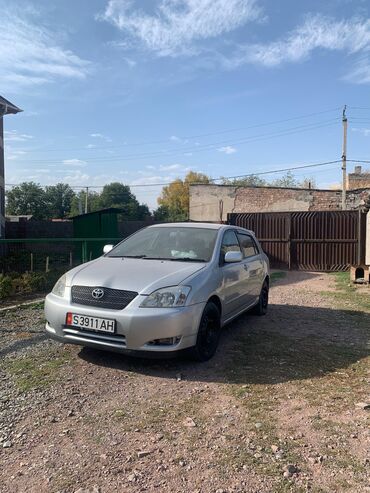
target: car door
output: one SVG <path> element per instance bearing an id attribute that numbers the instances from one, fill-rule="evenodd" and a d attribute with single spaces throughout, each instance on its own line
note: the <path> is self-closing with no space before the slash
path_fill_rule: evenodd
<path id="1" fill-rule="evenodd" d="M 222 241 L 220 252 L 220 267 L 222 274 L 222 294 L 224 301 L 224 315 L 226 319 L 241 311 L 244 308 L 247 301 L 246 296 L 246 280 L 248 276 L 248 272 L 244 268 L 244 262 L 226 263 L 224 261 L 225 254 L 230 251 L 241 251 L 238 239 L 235 230 L 227 230 L 224 234 Z"/>
<path id="2" fill-rule="evenodd" d="M 238 231 L 237 234 L 238 238 L 244 258 L 243 265 L 248 274 L 247 284 L 246 288 L 248 301 L 249 304 L 253 304 L 259 296 L 263 281 L 263 275 L 264 271 L 262 258 L 256 243 L 251 235 L 243 232 Z"/>

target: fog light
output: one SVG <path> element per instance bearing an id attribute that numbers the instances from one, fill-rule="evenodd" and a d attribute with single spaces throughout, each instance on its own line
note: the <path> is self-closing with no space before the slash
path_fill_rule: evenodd
<path id="1" fill-rule="evenodd" d="M 147 345 L 154 346 L 172 346 L 178 344 L 181 339 L 181 336 L 177 336 L 177 337 L 166 338 L 156 339 L 148 342 Z"/>

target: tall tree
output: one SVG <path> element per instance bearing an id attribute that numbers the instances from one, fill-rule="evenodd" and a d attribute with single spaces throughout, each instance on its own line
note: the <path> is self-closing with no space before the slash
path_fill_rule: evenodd
<path id="1" fill-rule="evenodd" d="M 298 182 L 291 171 L 288 171 L 287 173 L 280 178 L 275 180 L 271 183 L 272 186 L 288 188 L 295 188 L 299 186 Z"/>
<path id="2" fill-rule="evenodd" d="M 70 215 L 72 203 L 75 193 L 68 184 L 63 183 L 59 183 L 53 186 L 47 186 L 45 190 L 45 198 L 47 206 L 48 212 L 49 217 L 61 219 L 65 218 Z"/>
<path id="3" fill-rule="evenodd" d="M 201 183 L 206 184 L 210 182 L 210 178 L 206 174 L 190 171 L 183 180 L 179 178 L 176 179 L 168 185 L 162 188 L 161 196 L 158 199 L 158 203 L 160 207 L 162 216 L 163 218 L 166 210 L 168 215 L 166 218 L 171 221 L 179 221 L 188 219 L 189 200 L 189 188 L 190 184 Z"/>
<path id="4" fill-rule="evenodd" d="M 112 183 L 105 185 L 101 193 L 99 202 L 101 208 L 117 207 L 123 209 L 123 219 L 134 220 L 141 220 L 150 217 L 150 212 L 147 206 L 138 202 L 135 196 L 131 191 L 129 186 L 123 184 L 118 182 L 112 182 Z"/>
<path id="5" fill-rule="evenodd" d="M 255 175 L 251 175 L 246 177 L 240 178 L 229 179 L 224 177 L 221 177 L 221 184 L 227 185 L 240 186 L 248 187 L 259 186 L 268 186 L 268 183 L 264 179 L 259 177 Z"/>
<path id="6" fill-rule="evenodd" d="M 81 214 L 85 213 L 86 195 L 86 190 L 82 190 L 76 194 L 75 194 L 72 200 L 71 205 L 71 209 L 70 216 L 72 217 Z M 100 203 L 100 193 L 93 191 L 89 191 L 88 196 L 88 212 L 93 212 L 98 210 L 101 208 Z"/>
<path id="7" fill-rule="evenodd" d="M 33 215 L 35 219 L 44 219 L 49 217 L 49 213 L 46 200 L 46 195 L 43 189 L 40 185 L 33 182 L 24 182 L 13 188 L 7 192 L 7 205 L 6 209 L 8 214 L 15 215 Z"/>

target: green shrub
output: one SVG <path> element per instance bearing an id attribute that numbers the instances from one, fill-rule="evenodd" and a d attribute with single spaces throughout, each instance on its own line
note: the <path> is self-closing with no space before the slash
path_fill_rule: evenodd
<path id="1" fill-rule="evenodd" d="M 4 299 L 13 294 L 13 286 L 12 279 L 8 276 L 6 276 L 2 274 L 0 274 L 0 299 Z"/>
<path id="2" fill-rule="evenodd" d="M 37 273 L 25 272 L 19 279 L 20 283 L 19 284 L 21 293 L 31 293 L 37 291 L 41 291 L 45 289 L 46 281 L 46 275 L 43 273 Z"/>

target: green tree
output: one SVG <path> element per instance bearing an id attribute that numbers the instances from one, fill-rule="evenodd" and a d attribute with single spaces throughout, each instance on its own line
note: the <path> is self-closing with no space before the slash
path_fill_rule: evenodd
<path id="1" fill-rule="evenodd" d="M 45 190 L 45 198 L 47 206 L 49 217 L 54 218 L 62 219 L 67 217 L 71 212 L 72 201 L 75 195 L 74 191 L 71 188 L 68 184 L 59 183 L 53 186 L 47 186 Z"/>
<path id="2" fill-rule="evenodd" d="M 198 173 L 190 171 L 183 180 L 179 178 L 176 179 L 168 185 L 162 188 L 161 196 L 158 199 L 158 203 L 161 209 L 161 214 L 165 213 L 166 210 L 168 214 L 167 219 L 171 221 L 183 221 L 188 219 L 189 201 L 189 188 L 190 184 L 201 183 L 206 184 L 210 182 L 210 178 L 206 175 L 202 173 Z"/>
<path id="3" fill-rule="evenodd" d="M 295 188 L 299 186 L 299 184 L 292 172 L 288 171 L 287 173 L 280 178 L 275 180 L 271 183 L 272 186 L 288 188 Z"/>
<path id="4" fill-rule="evenodd" d="M 40 185 L 33 182 L 24 182 L 19 185 L 14 187 L 6 193 L 7 201 L 7 214 L 14 215 L 33 215 L 35 219 L 44 219 L 49 217 L 49 213 L 46 200 L 46 195 L 43 189 Z"/>
<path id="5" fill-rule="evenodd" d="M 105 208 L 114 207 L 123 209 L 123 219 L 130 220 L 143 220 L 151 215 L 147 205 L 143 204 L 139 204 L 135 196 L 131 191 L 129 186 L 123 184 L 118 182 L 112 182 L 112 183 L 105 185 L 100 195 L 99 203 L 101 208 Z"/>
<path id="6" fill-rule="evenodd" d="M 249 176 L 238 178 L 229 179 L 224 177 L 221 177 L 221 184 L 225 185 L 242 186 L 246 187 L 261 186 L 268 186 L 268 184 L 265 179 L 258 177 L 260 176 L 253 175 L 249 175 Z"/>
<path id="7" fill-rule="evenodd" d="M 82 190 L 73 196 L 71 203 L 70 217 L 85 213 L 86 191 Z M 98 210 L 101 208 L 100 203 L 100 193 L 93 191 L 89 191 L 88 196 L 88 212 L 93 212 Z"/>
<path id="8" fill-rule="evenodd" d="M 170 221 L 170 212 L 167 206 L 159 206 L 153 213 L 154 220 L 159 221 Z"/>

